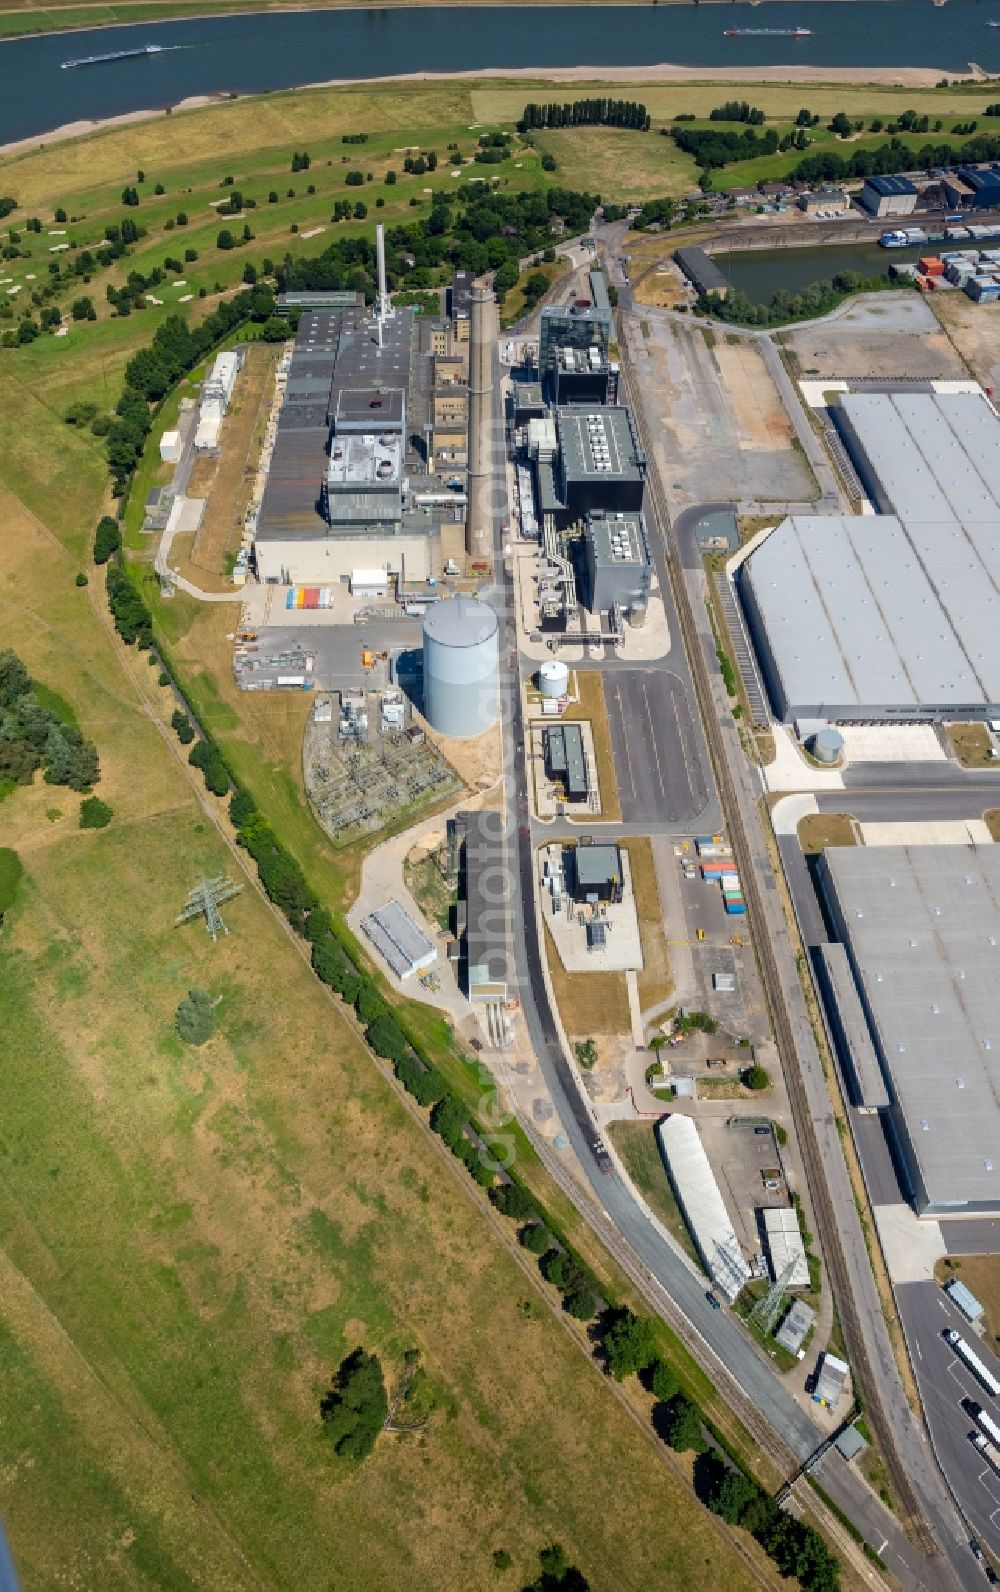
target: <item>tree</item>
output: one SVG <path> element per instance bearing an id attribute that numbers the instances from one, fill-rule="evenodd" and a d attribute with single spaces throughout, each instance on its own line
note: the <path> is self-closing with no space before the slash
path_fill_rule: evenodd
<path id="1" fill-rule="evenodd" d="M 494 1567 L 498 1572 L 503 1572 L 511 1568 L 513 1561 L 511 1555 L 507 1550 L 501 1548 L 494 1551 L 492 1556 Z"/>
<path id="2" fill-rule="evenodd" d="M 622 1309 L 603 1338 L 603 1348 L 609 1371 L 616 1381 L 622 1382 L 626 1376 L 637 1374 L 650 1366 L 657 1357 L 656 1324 L 653 1318 L 637 1316 L 628 1309 Z"/>
<path id="3" fill-rule="evenodd" d="M 187 746 L 194 739 L 195 731 L 186 713 L 179 709 L 175 709 L 171 718 L 171 725 L 181 743 Z"/>
<path id="4" fill-rule="evenodd" d="M 498 1185 L 491 1195 L 491 1201 L 495 1209 L 516 1221 L 526 1221 L 539 1217 L 538 1208 L 531 1194 L 520 1184 L 511 1182 L 507 1184 Z"/>
<path id="5" fill-rule="evenodd" d="M 771 1082 L 768 1072 L 760 1065 L 756 1063 L 744 1070 L 741 1076 L 745 1087 L 754 1092 L 760 1092 L 766 1090 L 770 1087 Z"/>
<path id="6" fill-rule="evenodd" d="M 508 292 L 516 285 L 518 278 L 518 272 L 516 264 L 512 260 L 508 260 L 499 266 L 495 273 L 494 280 L 494 291 L 498 299 L 502 301 Z"/>
<path id="7" fill-rule="evenodd" d="M 539 1552 L 541 1574 L 526 1588 L 526 1592 L 589 1592 L 589 1583 L 577 1568 L 569 1564 L 565 1550 L 560 1544 L 552 1544 Z"/>
<path id="8" fill-rule="evenodd" d="M 134 186 L 127 185 L 122 191 L 121 196 L 121 202 L 124 206 L 135 207 L 139 205 L 139 194 Z"/>
<path id="9" fill-rule="evenodd" d="M 215 1012 L 217 1003 L 207 991 L 195 986 L 178 1005 L 175 1016 L 175 1027 L 180 1038 L 189 1045 L 200 1046 L 206 1043 L 214 1034 L 216 1022 Z"/>
<path id="10" fill-rule="evenodd" d="M 201 769 L 207 790 L 218 797 L 228 795 L 230 788 L 230 778 L 220 751 L 214 743 L 207 740 L 201 740 L 192 747 L 188 760 L 191 765 Z"/>
<path id="11" fill-rule="evenodd" d="M 648 1383 L 649 1389 L 657 1400 L 666 1403 L 673 1399 L 679 1391 L 679 1381 L 672 1368 L 662 1358 L 656 1358 L 649 1369 Z"/>
<path id="12" fill-rule="evenodd" d="M 730 1525 L 741 1524 L 746 1510 L 761 1490 L 754 1480 L 736 1468 L 724 1468 L 709 1493 L 708 1502 L 710 1508 Z"/>
<path id="13" fill-rule="evenodd" d="M 218 249 L 226 251 L 233 249 L 235 246 L 235 241 L 231 232 L 227 229 L 223 229 L 217 234 L 216 245 Z"/>
<path id="14" fill-rule="evenodd" d="M 523 1227 L 518 1234 L 521 1245 L 530 1253 L 540 1257 L 551 1247 L 552 1237 L 544 1223 L 540 1221 L 533 1221 Z"/>
<path id="15" fill-rule="evenodd" d="M 663 1426 L 663 1435 L 669 1446 L 680 1452 L 693 1451 L 697 1453 L 703 1452 L 707 1446 L 701 1430 L 701 1417 L 698 1407 L 683 1394 L 679 1394 L 667 1405 Z"/>
<path id="16" fill-rule="evenodd" d="M 91 297 L 83 296 L 73 301 L 71 308 L 71 313 L 74 321 L 96 320 L 96 311 Z"/>
<path id="17" fill-rule="evenodd" d="M 98 829 L 106 827 L 111 821 L 114 812 L 111 807 L 95 796 L 89 796 L 82 801 L 80 811 L 80 827 L 84 829 Z"/>
<path id="18" fill-rule="evenodd" d="M 848 138 L 852 132 L 852 122 L 842 110 L 833 116 L 829 124 L 829 130 L 841 138 Z"/>
<path id="19" fill-rule="evenodd" d="M 94 562 L 99 565 L 104 565 L 121 546 L 121 534 L 118 522 L 112 516 L 103 516 L 96 526 L 93 551 Z"/>
<path id="20" fill-rule="evenodd" d="M 381 1364 L 377 1356 L 367 1353 L 359 1346 L 342 1362 L 320 1407 L 321 1415 L 336 1455 L 359 1463 L 371 1453 L 388 1416 L 389 1408 Z"/>
<path id="21" fill-rule="evenodd" d="M 52 722 L 44 747 L 45 781 L 50 784 L 63 785 L 78 791 L 88 790 L 99 778 L 99 762 L 96 747 L 84 738 L 74 726 Z"/>

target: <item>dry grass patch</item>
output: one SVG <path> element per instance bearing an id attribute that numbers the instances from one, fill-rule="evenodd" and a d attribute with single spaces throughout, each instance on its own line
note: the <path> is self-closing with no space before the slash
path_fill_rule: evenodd
<path id="1" fill-rule="evenodd" d="M 802 850 L 807 855 L 816 855 L 828 847 L 839 846 L 852 846 L 861 843 L 855 820 L 848 814 L 831 814 L 819 813 L 809 815 L 800 821 L 797 832 Z"/>
<path id="2" fill-rule="evenodd" d="M 595 126 L 538 131 L 532 135 L 542 155 L 550 154 L 557 162 L 557 182 L 577 191 L 613 194 L 617 202 L 638 203 L 653 197 L 677 197 L 695 186 L 698 172 L 691 157 L 678 150 L 672 139 L 616 128 Z M 566 100 L 578 97 L 575 88 L 566 91 Z"/>
<path id="3" fill-rule="evenodd" d="M 636 975 L 641 1010 L 646 1011 L 667 1001 L 674 990 L 661 903 L 651 842 L 645 838 L 631 838 L 622 843 L 622 849 L 628 853 L 642 949 L 643 967 Z"/>
<path id="4" fill-rule="evenodd" d="M 551 984 L 564 1029 L 570 1038 L 612 1036 L 629 1031 L 630 1021 L 625 974 L 617 972 L 587 973 L 570 973 L 564 968 L 554 941 L 546 924 L 545 929 L 546 952 Z"/>
<path id="5" fill-rule="evenodd" d="M 570 704 L 563 716 L 567 720 L 590 720 L 594 744 L 594 751 L 601 796 L 601 820 L 609 822 L 621 822 L 621 811 L 614 765 L 614 758 L 602 675 L 597 669 L 575 671 L 575 687 L 579 700 Z"/>
<path id="6" fill-rule="evenodd" d="M 986 726 L 980 722 L 947 724 L 946 729 L 952 752 L 962 766 L 968 768 L 980 768 L 992 766 L 994 760 L 992 754 L 992 741 Z"/>

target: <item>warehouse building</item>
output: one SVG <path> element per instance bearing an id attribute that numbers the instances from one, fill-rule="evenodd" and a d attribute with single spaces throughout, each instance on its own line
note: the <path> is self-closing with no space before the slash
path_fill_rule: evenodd
<path id="1" fill-rule="evenodd" d="M 400 980 L 404 981 L 431 966 L 437 959 L 437 950 L 432 942 L 401 903 L 392 899 L 362 920 L 362 928 L 368 939 Z"/>
<path id="2" fill-rule="evenodd" d="M 588 609 L 593 613 L 609 612 L 616 604 L 625 611 L 647 601 L 651 580 L 651 563 L 644 519 L 641 513 L 609 513 L 596 511 L 588 515 L 584 539 L 585 581 L 583 597 Z"/>
<path id="3" fill-rule="evenodd" d="M 835 934 L 844 949 L 888 1094 L 887 1122 L 917 1213 L 935 1217 L 998 1214 L 1000 1197 L 1000 846 L 935 845 L 914 847 L 830 848 L 819 859 L 818 876 Z"/>
<path id="4" fill-rule="evenodd" d="M 696 247 L 683 247 L 675 251 L 674 260 L 684 275 L 699 294 L 715 294 L 722 299 L 726 297 L 730 288 L 729 282 L 704 250 Z"/>
<path id="5" fill-rule="evenodd" d="M 959 168 L 958 177 L 967 192 L 964 207 L 973 210 L 988 210 L 1000 208 L 1000 171 L 991 166 L 981 167 L 968 166 Z M 945 179 L 945 188 L 949 186 L 949 179 Z"/>
<path id="6" fill-rule="evenodd" d="M 911 721 L 1000 717 L 1000 421 L 985 397 L 968 393 L 845 394 L 835 413 L 838 428 L 876 512 L 875 516 L 795 517 L 784 520 L 747 559 L 740 571 L 739 590 L 774 711 L 782 720 Z"/>
<path id="7" fill-rule="evenodd" d="M 860 203 L 870 214 L 877 217 L 904 216 L 912 214 L 916 206 L 918 194 L 915 186 L 908 178 L 901 176 L 874 176 L 866 179 L 859 197 Z"/>
<path id="8" fill-rule="evenodd" d="M 545 772 L 548 778 L 562 787 L 565 799 L 570 802 L 586 801 L 589 793 L 589 780 L 581 724 L 568 722 L 543 728 L 543 748 Z"/>
<path id="9" fill-rule="evenodd" d="M 674 1113 L 657 1125 L 656 1133 L 665 1166 L 686 1223 L 704 1265 L 716 1289 L 732 1304 L 750 1278 L 751 1271 L 742 1251 L 695 1123 L 690 1117 Z"/>

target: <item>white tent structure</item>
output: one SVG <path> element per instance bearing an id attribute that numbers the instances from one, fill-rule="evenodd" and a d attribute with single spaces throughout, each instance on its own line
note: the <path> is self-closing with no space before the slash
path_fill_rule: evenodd
<path id="1" fill-rule="evenodd" d="M 661 1151 L 679 1204 L 698 1251 L 717 1291 L 732 1304 L 751 1275 L 694 1121 L 675 1112 L 658 1125 L 656 1131 Z"/>

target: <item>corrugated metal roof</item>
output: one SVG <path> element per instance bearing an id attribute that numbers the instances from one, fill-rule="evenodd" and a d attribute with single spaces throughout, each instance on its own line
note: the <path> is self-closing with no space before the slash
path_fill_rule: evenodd
<path id="1" fill-rule="evenodd" d="M 392 900 L 367 916 L 361 923 L 366 935 L 400 979 L 405 979 L 432 963 L 437 957 L 436 947 L 399 901 Z"/>
<path id="2" fill-rule="evenodd" d="M 734 1300 L 750 1277 L 750 1269 L 741 1249 L 695 1124 L 691 1118 L 675 1113 L 657 1125 L 656 1134 L 681 1208 L 698 1250 L 716 1288 L 730 1301 Z"/>
<path id="3" fill-rule="evenodd" d="M 1000 846 L 942 846 L 829 848 L 819 865 L 838 934 L 844 942 L 892 1096 L 899 1105 L 930 1205 L 974 1208 L 1000 1201 Z"/>
<path id="4" fill-rule="evenodd" d="M 777 1280 L 790 1264 L 795 1267 L 785 1285 L 791 1288 L 807 1288 L 810 1282 L 808 1262 L 796 1211 L 792 1206 L 784 1207 L 765 1207 L 763 1211 L 764 1227 L 773 1280 Z"/>
<path id="5" fill-rule="evenodd" d="M 957 1279 L 953 1279 L 945 1285 L 944 1290 L 969 1321 L 976 1321 L 983 1315 L 984 1307 L 964 1283 Z"/>
<path id="6" fill-rule="evenodd" d="M 866 179 L 865 185 L 884 197 L 916 194 L 917 190 L 914 184 L 907 178 L 900 176 L 873 176 Z"/>
<path id="7" fill-rule="evenodd" d="M 988 401 L 974 394 L 868 393 L 845 396 L 839 422 L 863 479 L 882 512 L 874 516 L 800 517 L 785 520 L 748 559 L 740 578 L 766 632 L 786 717 L 882 716 L 884 708 L 977 711 L 1000 705 L 1000 421 Z"/>

